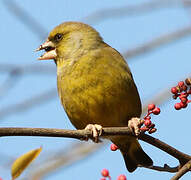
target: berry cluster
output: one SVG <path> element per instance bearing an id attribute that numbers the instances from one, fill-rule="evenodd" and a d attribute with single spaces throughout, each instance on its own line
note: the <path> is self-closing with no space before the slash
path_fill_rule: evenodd
<path id="1" fill-rule="evenodd" d="M 157 128 L 156 130 L 155 126 L 156 125 L 151 122 L 151 116 L 149 115 L 153 114 L 156 115 L 160 114 L 160 108 L 157 107 L 153 104 L 149 104 L 148 107 L 148 111 L 146 116 L 145 116 L 142 124 L 144 124 L 144 126 L 139 129 L 143 132 L 149 131 L 147 132 L 150 134 L 156 132 Z M 110 147 L 111 151 L 115 151 L 119 149 L 118 148 L 117 145 L 113 144 L 112 143 Z"/>
<path id="2" fill-rule="evenodd" d="M 101 172 L 101 175 L 104 177 L 99 180 L 106 180 L 108 178 L 110 180 L 111 180 L 111 178 L 109 174 L 109 171 L 107 169 L 103 169 Z M 117 179 L 118 180 L 127 180 L 126 176 L 122 174 L 123 175 L 119 175 Z"/>
<path id="3" fill-rule="evenodd" d="M 191 78 L 187 78 L 184 83 L 184 81 L 182 81 L 178 82 L 178 85 L 174 87 L 171 88 L 171 92 L 173 95 L 173 99 L 177 99 L 178 97 L 180 100 L 180 102 L 175 104 L 174 107 L 177 110 L 179 110 L 183 108 L 186 108 L 189 102 L 190 104 L 191 100 L 188 100 L 188 97 L 191 93 Z"/>
<path id="4" fill-rule="evenodd" d="M 156 127 L 154 126 L 156 125 L 151 122 L 151 116 L 149 115 L 153 114 L 156 115 L 160 114 L 160 108 L 157 107 L 153 104 L 149 104 L 148 106 L 148 110 L 147 114 L 144 118 L 144 126 L 139 129 L 144 132 L 148 131 L 149 134 L 156 132 L 157 129 L 153 127 Z"/>

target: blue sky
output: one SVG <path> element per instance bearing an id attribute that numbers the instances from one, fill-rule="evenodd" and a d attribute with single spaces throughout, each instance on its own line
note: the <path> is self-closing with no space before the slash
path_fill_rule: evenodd
<path id="1" fill-rule="evenodd" d="M 13 1 L 3 0 L 0 3 L 0 16 L 1 24 L 0 28 L 1 46 L 1 68 L 3 64 L 12 64 L 22 67 L 26 65 L 42 66 L 53 69 L 50 73 L 27 73 L 15 80 L 16 84 L 8 93 L 0 97 L 0 126 L 7 127 L 44 127 L 55 128 L 74 129 L 63 110 L 57 95 L 51 100 L 37 106 L 21 113 L 9 113 L 2 117 L 1 110 L 12 104 L 18 103 L 33 96 L 47 91 L 52 88 L 56 88 L 56 69 L 53 61 L 45 61 L 41 62 L 36 60 L 40 53 L 34 53 L 34 51 L 46 38 L 48 32 L 57 25 L 65 21 L 80 21 L 87 22 L 97 29 L 100 33 L 105 41 L 120 52 L 125 52 L 129 49 L 136 47 L 161 35 L 172 32 L 183 27 L 190 25 L 191 14 L 181 3 L 167 8 L 156 9 L 150 12 L 140 13 L 136 12 L 133 16 L 126 16 L 116 17 L 111 13 L 109 17 L 101 21 L 93 22 L 86 19 L 87 16 L 100 10 L 111 8 L 118 8 L 130 5 L 138 5 L 147 1 L 129 1 L 125 0 L 115 1 L 104 0 L 100 1 L 93 1 L 83 0 L 79 1 L 63 0 L 58 0 L 24 1 L 20 0 L 14 1 L 34 18 L 44 29 L 41 36 L 33 32 L 8 10 L 6 4 Z M 148 54 L 141 55 L 135 58 L 129 59 L 129 65 L 133 74 L 143 103 L 148 101 L 155 95 L 166 88 L 170 88 L 174 82 L 177 82 L 190 73 L 191 61 L 190 49 L 191 45 L 191 38 L 188 36 L 183 39 L 156 49 Z M 114 180 L 120 174 L 126 174 L 128 180 L 147 179 L 169 179 L 174 174 L 158 172 L 146 169 L 140 168 L 131 174 L 127 172 L 121 156 L 119 152 L 111 152 L 108 144 L 89 157 L 67 168 L 62 168 L 49 176 L 45 177 L 46 180 L 71 179 L 88 179 L 97 180 L 101 178 L 100 171 L 104 168 L 108 168 Z M 190 153 L 190 129 L 191 123 L 189 118 L 191 114 L 190 110 L 191 104 L 185 110 L 178 111 L 174 110 L 173 106 L 176 101 L 169 99 L 161 108 L 161 114 L 152 118 L 159 130 L 153 136 L 158 138 L 186 153 Z M 10 166 L 7 161 L 42 145 L 43 149 L 41 156 L 55 150 L 67 148 L 68 145 L 77 141 L 71 139 L 27 137 L 3 137 L 0 141 L 0 156 L 4 160 L 0 165 L 0 176 L 4 179 L 10 179 Z M 166 163 L 172 166 L 176 166 L 178 161 L 156 148 L 142 142 L 144 150 L 152 157 L 155 165 L 162 165 Z M 8 73 L 0 71 L 0 86 L 8 78 Z M 182 179 L 186 180 L 190 179 L 190 175 L 186 174 Z"/>

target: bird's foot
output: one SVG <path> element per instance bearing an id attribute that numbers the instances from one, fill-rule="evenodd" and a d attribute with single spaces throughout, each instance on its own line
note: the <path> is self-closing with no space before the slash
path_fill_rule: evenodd
<path id="1" fill-rule="evenodd" d="M 134 117 L 128 121 L 128 126 L 137 137 L 139 135 L 141 131 L 140 132 L 140 127 L 144 124 L 144 120 L 142 120 L 139 118 Z"/>
<path id="2" fill-rule="evenodd" d="M 100 141 L 99 137 L 102 133 L 102 126 L 97 124 L 88 124 L 85 128 L 85 130 L 90 130 L 92 133 L 92 138 L 93 136 L 92 140 L 96 143 L 101 142 L 101 139 Z"/>

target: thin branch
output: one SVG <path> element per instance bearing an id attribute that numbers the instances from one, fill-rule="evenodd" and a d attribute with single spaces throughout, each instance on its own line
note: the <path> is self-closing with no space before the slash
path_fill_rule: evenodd
<path id="1" fill-rule="evenodd" d="M 17 104 L 8 105 L 7 107 L 1 108 L 0 113 L 0 119 L 2 122 L 3 118 L 10 116 L 10 115 L 26 111 L 31 108 L 36 106 L 37 105 L 42 104 L 46 102 L 51 100 L 56 97 L 57 93 L 55 88 L 51 89 L 49 89 L 49 90 L 24 100 L 21 102 Z"/>
<path id="2" fill-rule="evenodd" d="M 34 136 L 53 137 L 63 137 L 79 139 L 79 140 L 89 138 L 87 137 L 91 138 L 92 136 L 91 131 L 82 129 L 83 130 L 67 130 L 63 129 L 45 128 L 21 128 L 13 127 L 15 128 L 10 127 L 6 127 L 4 128 L 0 128 L 0 135 L 1 137 L 6 136 Z M 113 128 L 104 128 L 103 131 L 102 136 L 119 135 L 132 135 L 132 134 L 131 130 L 127 127 Z"/>
<path id="3" fill-rule="evenodd" d="M 10 64 L 0 63 L 0 72 L 3 73 L 10 73 L 16 69 L 18 71 L 22 74 L 52 74 L 50 75 L 55 74 L 56 70 L 56 66 L 52 66 L 41 64 L 40 63 L 37 65 L 38 64 L 23 65 Z"/>
<path id="4" fill-rule="evenodd" d="M 142 45 L 136 47 L 128 50 L 127 52 L 123 53 L 124 57 L 128 59 L 128 60 L 144 54 L 147 53 L 148 53 L 156 49 L 168 44 L 178 40 L 180 40 L 186 37 L 191 35 L 191 26 L 187 26 L 179 29 L 173 32 L 162 35 L 151 40 L 147 42 L 142 44 Z"/>
<path id="5" fill-rule="evenodd" d="M 165 163 L 163 167 L 159 166 L 152 166 L 146 167 L 139 165 L 139 167 L 147 168 L 150 169 L 162 172 L 167 172 L 174 173 L 178 171 L 179 170 L 179 166 L 173 167 L 171 167 L 166 164 Z"/>
<path id="6" fill-rule="evenodd" d="M 14 70 L 10 71 L 8 76 L 5 80 L 0 86 L 0 98 L 5 97 L 5 96 L 9 91 L 13 89 L 13 87 L 17 84 L 21 77 L 22 73 L 17 69 L 12 69 Z"/>
<path id="7" fill-rule="evenodd" d="M 1 2 L 3 2 L 5 6 L 9 11 L 11 13 L 19 20 L 31 31 L 35 34 L 41 39 L 43 39 L 45 38 L 47 34 L 46 30 L 42 25 L 41 23 L 40 23 L 26 11 L 17 4 L 19 3 L 17 3 L 12 0 L 6 1 L 8 0 L 4 0 Z"/>
<path id="8" fill-rule="evenodd" d="M 0 136 L 34 136 L 55 137 L 64 137 L 80 139 L 80 140 L 90 138 L 92 137 L 91 131 L 87 130 L 67 130 L 61 129 L 41 128 L 13 128 L 9 127 L 11 128 L 0 128 Z M 188 155 L 183 153 L 163 142 L 151 136 L 144 134 L 139 134 L 138 139 L 142 140 L 160 149 L 174 157 L 180 161 L 180 163 L 185 163 L 191 159 L 191 156 Z M 113 127 L 109 128 L 103 128 L 102 136 L 104 137 L 118 135 L 133 135 L 131 130 L 127 127 Z"/>
<path id="9" fill-rule="evenodd" d="M 160 149 L 174 157 L 180 161 L 180 163 L 182 163 L 186 162 L 191 159 L 191 156 L 187 155 L 188 154 L 183 153 L 171 146 L 161 141 L 160 140 L 146 134 L 142 134 L 142 135 L 138 137 L 139 139 L 152 145 Z"/>
<path id="10" fill-rule="evenodd" d="M 83 21 L 90 24 L 94 24 L 99 23 L 107 19 L 111 19 L 124 17 L 131 16 L 138 16 L 146 13 L 150 13 L 154 11 L 162 9 L 171 7 L 175 7 L 182 8 L 181 4 L 180 4 L 179 0 L 152 0 L 154 1 L 150 1 L 138 4 L 139 5 L 129 5 L 117 8 L 106 8 L 95 12 L 90 14 L 84 18 L 82 18 L 82 22 Z M 190 0 L 186 0 L 187 4 L 188 6 L 190 2 Z"/>
<path id="11" fill-rule="evenodd" d="M 189 161 L 175 174 L 171 179 L 172 180 L 176 180 L 180 179 L 183 175 L 189 171 L 191 171 L 191 160 Z"/>
<path id="12" fill-rule="evenodd" d="M 26 175 L 26 178 L 22 178 L 28 180 L 28 177 L 32 177 L 30 178 L 31 180 L 38 179 L 42 179 L 60 169 L 65 167 L 69 167 L 73 165 L 74 163 L 78 162 L 91 155 L 102 146 L 102 144 L 88 143 L 76 143 L 71 146 L 69 146 L 68 150 L 65 150 L 63 149 L 53 153 L 49 152 L 49 158 L 45 159 L 45 161 L 42 161 L 35 165 L 35 168 L 30 169 L 29 174 Z"/>

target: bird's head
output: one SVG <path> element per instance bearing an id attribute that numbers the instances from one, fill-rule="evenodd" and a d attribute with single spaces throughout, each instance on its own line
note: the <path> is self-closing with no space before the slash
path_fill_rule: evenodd
<path id="1" fill-rule="evenodd" d="M 36 51 L 44 50 L 46 51 L 40 58 L 39 56 L 39 60 L 44 60 L 53 59 L 56 61 L 60 59 L 75 58 L 80 56 L 92 49 L 99 47 L 99 43 L 100 45 L 102 41 L 102 39 L 97 31 L 90 26 L 83 23 L 77 22 L 66 22 L 59 25 L 53 29 L 50 33 L 46 42 L 41 45 L 40 46 Z"/>

